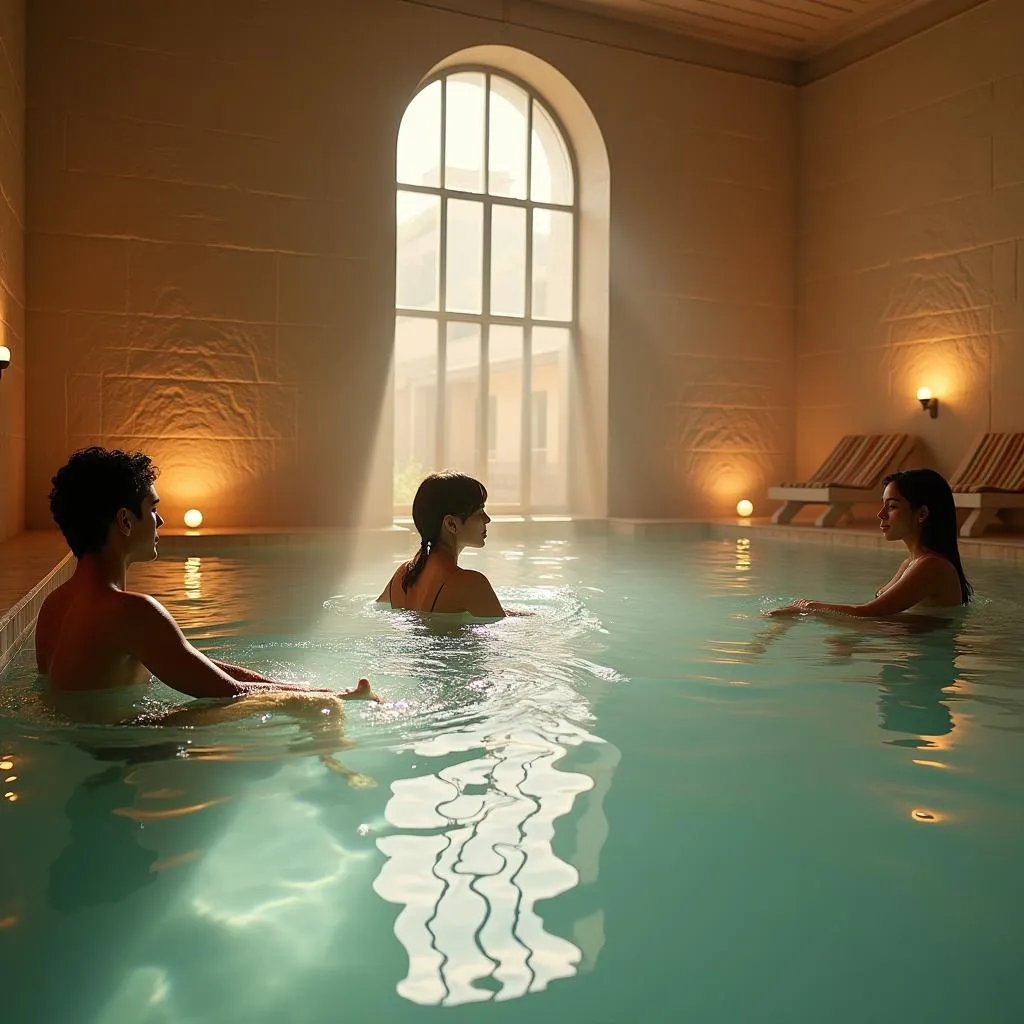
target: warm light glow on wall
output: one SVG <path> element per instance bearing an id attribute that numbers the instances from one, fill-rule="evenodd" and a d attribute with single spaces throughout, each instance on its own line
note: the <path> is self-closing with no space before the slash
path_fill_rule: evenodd
<path id="1" fill-rule="evenodd" d="M 201 511 L 192 507 L 184 513 L 184 523 L 187 528 L 194 529 L 200 527 L 203 521 L 203 516 Z"/>
<path id="2" fill-rule="evenodd" d="M 205 518 L 212 516 L 219 526 L 233 526 L 234 510 L 251 490 L 255 480 L 266 477 L 273 469 L 271 447 L 251 446 L 248 442 L 228 442 L 198 437 L 187 441 L 176 438 L 153 440 L 146 449 L 160 471 L 156 486 L 161 498 L 160 511 L 168 523 L 181 522 L 186 510 L 201 509 Z"/>
<path id="3" fill-rule="evenodd" d="M 763 469 L 755 455 L 743 452 L 722 454 L 702 460 L 695 466 L 691 476 L 691 485 L 701 492 L 709 505 L 718 509 L 717 515 L 727 514 L 727 510 L 735 510 L 740 517 L 745 515 L 738 509 L 738 501 L 750 501 L 749 494 L 758 492 L 763 484 Z"/>
<path id="4" fill-rule="evenodd" d="M 748 518 L 753 514 L 754 508 L 753 503 L 748 499 L 742 499 L 737 502 L 736 509 L 737 515 L 744 518 Z"/>

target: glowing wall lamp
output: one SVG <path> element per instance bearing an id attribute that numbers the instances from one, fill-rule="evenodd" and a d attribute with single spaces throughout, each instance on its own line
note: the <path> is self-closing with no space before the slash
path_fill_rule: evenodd
<path id="1" fill-rule="evenodd" d="M 743 518 L 749 518 L 752 514 L 754 510 L 753 503 L 747 499 L 742 499 L 737 502 L 736 509 L 737 515 Z"/>
<path id="2" fill-rule="evenodd" d="M 4 346 L 0 346 L 0 377 L 2 377 L 2 373 L 10 364 L 11 355 L 9 347 Z"/>
<path id="3" fill-rule="evenodd" d="M 200 510 L 192 508 L 186 511 L 183 518 L 186 527 L 190 529 L 196 529 L 201 526 L 203 520 L 203 516 Z"/>
<path id="4" fill-rule="evenodd" d="M 921 387 L 917 389 L 916 397 L 920 402 L 923 410 L 930 413 L 931 418 L 936 418 L 938 414 L 938 399 L 932 395 L 930 388 L 926 387 Z"/>

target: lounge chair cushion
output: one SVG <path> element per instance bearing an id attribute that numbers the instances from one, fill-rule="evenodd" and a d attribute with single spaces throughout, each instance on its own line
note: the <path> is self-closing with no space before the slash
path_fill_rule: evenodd
<path id="1" fill-rule="evenodd" d="M 950 484 L 953 492 L 994 492 L 1011 493 L 1024 491 L 1024 433 L 992 433 L 984 436 L 981 442 Z"/>
<path id="2" fill-rule="evenodd" d="M 841 487 L 855 489 L 874 489 L 907 439 L 907 434 L 888 434 L 884 435 L 848 435 L 843 437 L 824 462 L 808 481 L 779 485 L 785 487 L 814 488 Z"/>

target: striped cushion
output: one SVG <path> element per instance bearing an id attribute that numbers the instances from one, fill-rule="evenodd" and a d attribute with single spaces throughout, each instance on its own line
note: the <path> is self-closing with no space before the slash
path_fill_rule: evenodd
<path id="1" fill-rule="evenodd" d="M 885 435 L 848 435 L 843 437 L 821 466 L 808 481 L 781 485 L 783 486 L 811 488 L 842 487 L 857 489 L 873 489 L 878 485 L 883 475 L 888 472 L 900 449 L 906 443 L 908 435 L 903 434 Z"/>
<path id="2" fill-rule="evenodd" d="M 1024 492 L 1024 433 L 993 433 L 985 435 L 961 472 L 950 482 L 953 492 Z"/>

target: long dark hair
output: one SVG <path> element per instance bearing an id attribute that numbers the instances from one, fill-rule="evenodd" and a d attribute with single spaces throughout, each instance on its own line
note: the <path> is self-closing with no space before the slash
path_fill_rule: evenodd
<path id="1" fill-rule="evenodd" d="M 487 491 L 482 483 L 467 475 L 451 471 L 445 471 L 429 475 L 419 485 L 412 504 L 413 520 L 421 539 L 419 551 L 406 568 L 401 581 L 404 592 L 414 583 L 425 565 L 430 553 L 437 546 L 445 516 L 456 515 L 463 521 L 483 507 L 487 498 Z"/>
<path id="2" fill-rule="evenodd" d="M 895 485 L 899 493 L 910 505 L 912 510 L 927 508 L 928 513 L 921 526 L 921 540 L 924 547 L 947 558 L 955 567 L 960 581 L 962 604 L 969 603 L 974 592 L 964 572 L 958 547 L 956 509 L 951 488 L 942 475 L 931 469 L 922 468 L 899 471 L 885 477 L 882 482 L 883 487 L 891 483 Z"/>

